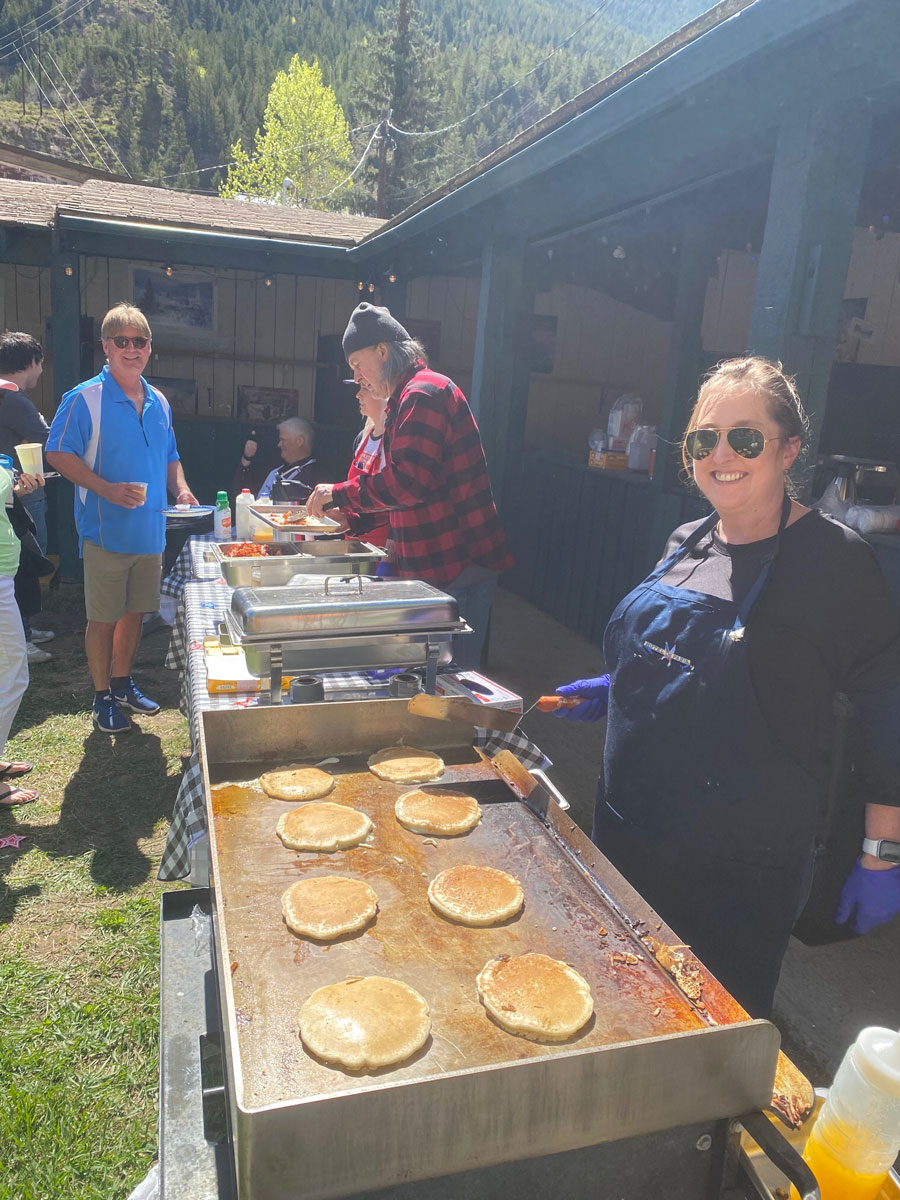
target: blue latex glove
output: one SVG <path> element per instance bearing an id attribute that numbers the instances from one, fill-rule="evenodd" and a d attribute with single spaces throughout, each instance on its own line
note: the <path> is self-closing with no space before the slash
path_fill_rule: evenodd
<path id="1" fill-rule="evenodd" d="M 376 578 L 391 578 L 396 577 L 397 571 L 393 562 L 385 558 L 378 562 L 375 574 Z"/>
<path id="2" fill-rule="evenodd" d="M 578 722 L 591 722 L 600 720 L 607 713 L 610 676 L 608 674 L 595 678 L 578 680 L 555 689 L 557 695 L 584 697 L 584 702 L 572 708 L 561 708 L 554 713 L 555 717 Z"/>
<path id="3" fill-rule="evenodd" d="M 862 935 L 900 914 L 900 866 L 885 870 L 874 870 L 864 867 L 858 860 L 844 884 L 834 921 L 841 926 L 853 918 L 853 929 L 856 934 Z"/>

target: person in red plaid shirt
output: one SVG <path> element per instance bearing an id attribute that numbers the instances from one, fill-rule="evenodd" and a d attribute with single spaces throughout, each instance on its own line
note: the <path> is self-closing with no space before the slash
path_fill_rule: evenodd
<path id="1" fill-rule="evenodd" d="M 390 531 L 387 547 L 398 576 L 428 581 L 456 598 L 461 616 L 472 626 L 474 633 L 455 639 L 454 656 L 460 668 L 479 666 L 498 574 L 513 564 L 493 498 L 479 431 L 465 396 L 450 379 L 428 368 L 425 350 L 385 308 L 362 302 L 353 312 L 343 337 L 343 350 L 358 385 L 370 388 L 377 395 L 388 395 L 384 433 L 384 468 L 376 475 L 363 475 L 340 484 L 319 484 L 306 503 L 310 514 L 317 517 L 334 505 L 353 518 L 357 530 L 363 517 L 389 513 Z"/>

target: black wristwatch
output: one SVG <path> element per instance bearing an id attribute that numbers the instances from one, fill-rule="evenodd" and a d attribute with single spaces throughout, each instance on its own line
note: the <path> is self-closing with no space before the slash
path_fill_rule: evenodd
<path id="1" fill-rule="evenodd" d="M 863 852 L 883 861 L 900 864 L 900 841 L 865 838 L 862 844 Z"/>

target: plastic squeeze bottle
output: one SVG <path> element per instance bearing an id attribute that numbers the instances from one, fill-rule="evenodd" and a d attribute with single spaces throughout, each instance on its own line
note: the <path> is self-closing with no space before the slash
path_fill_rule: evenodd
<path id="1" fill-rule="evenodd" d="M 256 503 L 250 489 L 244 488 L 236 497 L 235 510 L 236 539 L 243 541 L 249 540 L 251 535 L 251 521 L 250 504 Z"/>
<path id="2" fill-rule="evenodd" d="M 218 541 L 230 540 L 232 536 L 232 515 L 226 490 L 217 492 L 216 507 L 214 514 L 214 539 Z"/>
<path id="3" fill-rule="evenodd" d="M 822 1200 L 875 1200 L 900 1149 L 900 1033 L 882 1027 L 871 1027 L 863 1030 L 845 1055 L 810 1135 L 803 1157 L 819 1181 Z"/>

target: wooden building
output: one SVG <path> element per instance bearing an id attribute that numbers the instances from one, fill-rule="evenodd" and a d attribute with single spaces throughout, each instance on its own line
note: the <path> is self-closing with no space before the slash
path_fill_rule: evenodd
<path id="1" fill-rule="evenodd" d="M 173 399 L 188 476 L 205 497 L 228 477 L 248 425 L 294 411 L 316 420 L 323 456 L 340 471 L 357 418 L 350 388 L 341 388 L 340 332 L 360 297 L 387 303 L 429 347 L 437 365 L 468 391 L 481 426 L 495 487 L 518 559 L 508 584 L 585 636 L 598 640 L 612 605 L 658 555 L 671 528 L 702 510 L 681 482 L 676 446 L 701 373 L 721 357 L 751 351 L 779 358 L 796 374 L 815 423 L 812 449 L 900 459 L 896 393 L 900 375 L 900 6 L 893 0 L 724 0 L 703 17 L 388 223 L 300 209 L 244 204 L 90 179 L 76 187 L 0 181 L 0 324 L 47 336 L 52 368 L 37 399 L 49 417 L 62 391 L 99 368 L 97 323 L 111 302 L 150 297 L 155 340 L 151 370 Z M 658 425 L 661 448 L 653 478 L 589 470 L 587 437 L 624 390 L 641 395 L 645 422 Z"/>

